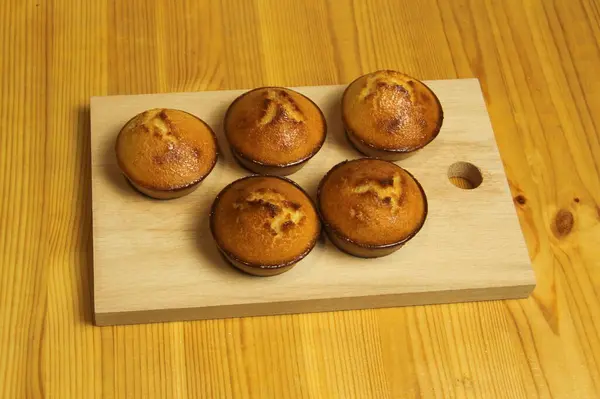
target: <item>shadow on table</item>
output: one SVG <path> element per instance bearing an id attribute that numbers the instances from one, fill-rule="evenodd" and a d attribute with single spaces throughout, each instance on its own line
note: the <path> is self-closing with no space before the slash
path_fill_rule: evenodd
<path id="1" fill-rule="evenodd" d="M 79 281 L 79 297 L 80 303 L 78 307 L 78 315 L 81 322 L 88 324 L 93 323 L 93 235 L 92 217 L 91 152 L 91 143 L 90 112 L 89 105 L 81 107 L 78 111 L 78 148 L 82 150 L 81 163 L 76 167 L 82 172 L 81 183 L 79 187 L 80 192 L 77 197 L 82 199 L 77 202 L 79 208 L 77 213 L 81 216 L 79 220 L 79 230 L 82 240 L 79 252 L 80 256 Z"/>

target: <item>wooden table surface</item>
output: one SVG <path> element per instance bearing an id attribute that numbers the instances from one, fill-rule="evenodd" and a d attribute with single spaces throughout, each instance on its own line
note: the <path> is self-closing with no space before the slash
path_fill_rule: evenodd
<path id="1" fill-rule="evenodd" d="M 600 111 L 600 5 L 597 0 L 347 1 L 166 1 L 4 0 L 0 22 L 0 398 L 41 397 L 64 398 L 122 397 L 205 398 L 300 398 L 521 397 L 600 398 Z M 479 77 L 539 284 L 532 296 L 525 300 L 101 328 L 91 325 L 91 228 L 89 98 L 94 95 L 249 88 L 262 85 L 310 85 L 347 83 L 360 74 L 382 68 L 394 68 L 423 79 Z"/>

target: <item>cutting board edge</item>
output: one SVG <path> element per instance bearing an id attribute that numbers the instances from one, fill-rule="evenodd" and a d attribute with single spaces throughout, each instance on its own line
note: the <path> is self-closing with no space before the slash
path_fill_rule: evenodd
<path id="1" fill-rule="evenodd" d="M 94 325 L 102 326 L 180 321 L 207 320 L 246 317 L 255 317 L 275 315 L 304 314 L 327 312 L 389 308 L 411 306 L 434 305 L 481 301 L 489 301 L 527 298 L 533 291 L 536 285 L 535 278 L 532 273 L 530 280 L 519 284 L 508 286 L 443 290 L 438 291 L 416 292 L 381 295 L 373 295 L 360 297 L 356 296 L 343 298 L 329 298 L 280 302 L 248 303 L 244 304 L 172 309 L 173 308 L 115 312 L 95 312 Z"/>

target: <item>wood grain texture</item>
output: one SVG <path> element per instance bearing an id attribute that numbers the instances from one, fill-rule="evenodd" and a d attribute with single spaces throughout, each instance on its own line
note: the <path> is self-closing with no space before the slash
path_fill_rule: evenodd
<path id="1" fill-rule="evenodd" d="M 600 3 L 596 0 L 494 0 L 237 1 L 139 1 L 5 0 L 0 21 L 0 397 L 86 397 L 297 397 L 312 398 L 497 397 L 592 398 L 600 396 L 600 141 L 600 80 L 596 77 L 600 58 Z M 293 86 L 348 83 L 355 75 L 385 67 L 399 69 L 423 79 L 479 77 L 539 284 L 528 300 L 328 313 L 320 314 L 98 328 L 91 326 L 90 270 L 91 254 L 91 215 L 88 106 L 90 95 L 123 94 L 193 90 L 239 89 L 269 84 Z"/>
<path id="2" fill-rule="evenodd" d="M 227 184 L 250 174 L 235 161 L 224 136 L 222 126 L 227 107 L 245 91 L 240 90 L 97 97 L 91 99 L 91 163 L 94 263 L 94 312 L 97 325 L 124 324 L 369 308 L 482 300 L 523 298 L 530 294 L 535 284 L 533 273 L 480 87 L 477 79 L 451 79 L 425 82 L 438 96 L 444 110 L 444 122 L 438 137 L 423 149 L 399 163 L 417 178 L 427 194 L 428 212 L 426 223 L 416 237 L 394 254 L 377 259 L 366 260 L 346 255 L 323 237 L 309 255 L 290 272 L 267 279 L 257 279 L 236 271 L 226 263 L 214 244 L 208 220 L 214 198 Z M 139 194 L 127 182 L 118 167 L 114 151 L 116 134 L 135 114 L 158 107 L 181 109 L 201 118 L 214 130 L 220 145 L 219 162 L 194 193 L 172 201 L 156 201 Z M 340 100 L 347 85 L 294 87 L 317 104 L 326 118 L 328 135 L 323 147 L 302 169 L 289 176 L 315 199 L 319 182 L 332 167 L 340 162 L 361 157 L 345 137 L 341 119 Z M 483 183 L 475 190 L 459 190 L 448 181 L 448 175 L 470 177 L 483 177 Z"/>

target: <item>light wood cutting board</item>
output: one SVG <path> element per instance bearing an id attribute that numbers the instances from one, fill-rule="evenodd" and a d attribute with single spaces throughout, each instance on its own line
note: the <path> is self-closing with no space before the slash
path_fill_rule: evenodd
<path id="1" fill-rule="evenodd" d="M 445 119 L 439 137 L 424 149 L 398 164 L 409 170 L 422 184 L 428 197 L 429 211 L 425 225 L 418 235 L 392 256 L 374 259 L 359 259 L 340 252 L 324 236 L 309 256 L 290 271 L 278 276 L 263 278 L 245 275 L 227 264 L 216 249 L 208 225 L 209 209 L 216 194 L 230 182 L 249 173 L 234 161 L 222 133 L 222 120 L 228 106 L 244 90 L 188 93 L 95 97 L 91 99 L 91 135 L 94 255 L 94 306 L 96 324 L 104 325 L 324 311 L 525 297 L 532 291 L 535 281 L 479 84 L 476 79 L 426 81 L 437 94 L 444 109 Z M 214 129 L 218 137 L 221 156 L 215 169 L 195 192 L 183 198 L 167 201 L 152 200 L 134 191 L 122 176 L 116 164 L 114 142 L 121 127 L 138 112 L 157 107 L 182 109 L 200 117 Z M 319 181 L 330 168 L 341 161 L 361 157 L 347 142 L 341 125 L 340 102 L 345 85 L 293 88 L 312 99 L 324 112 L 328 125 L 328 137 L 321 151 L 299 172 L 289 177 L 301 185 L 314 199 Z M 466 162 L 477 167 L 483 178 L 481 185 L 473 190 L 460 189 L 449 182 L 448 167 L 458 162 Z M 457 168 L 453 174 L 478 173 L 476 168 Z"/>

